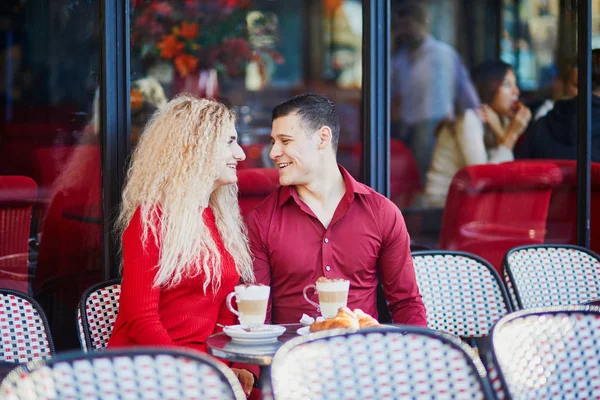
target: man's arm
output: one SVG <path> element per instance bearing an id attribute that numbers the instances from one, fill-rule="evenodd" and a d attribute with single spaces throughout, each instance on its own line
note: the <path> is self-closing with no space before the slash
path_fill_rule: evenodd
<path id="1" fill-rule="evenodd" d="M 476 108 L 480 103 L 480 101 L 476 90 L 472 83 L 468 73 L 461 60 L 459 55 L 455 53 L 456 83 L 455 105 L 456 109 L 454 113 L 458 114 L 462 113 L 466 110 Z"/>
<path id="2" fill-rule="evenodd" d="M 250 249 L 253 256 L 253 266 L 256 283 L 260 283 L 265 285 L 270 286 L 271 282 L 271 268 L 269 260 L 268 249 L 266 242 L 266 237 L 263 233 L 263 228 L 261 219 L 256 210 L 253 210 L 247 217 L 248 234 Z M 271 320 L 271 297 L 268 303 L 265 323 L 269 324 Z"/>
<path id="3" fill-rule="evenodd" d="M 410 249 L 410 240 L 404 220 L 398 208 L 390 202 L 381 206 L 379 225 L 382 227 L 383 241 L 378 260 L 378 267 L 380 271 L 384 292 L 394 323 L 399 324 L 406 324 L 427 327 L 426 313 L 417 284 Z"/>

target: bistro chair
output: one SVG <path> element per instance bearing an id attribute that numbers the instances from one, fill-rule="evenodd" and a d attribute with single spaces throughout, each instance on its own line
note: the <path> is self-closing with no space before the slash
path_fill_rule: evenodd
<path id="1" fill-rule="evenodd" d="M 506 254 L 503 264 L 503 276 L 509 291 L 515 309 L 524 309 L 537 307 L 575 305 L 600 297 L 600 282 L 597 278 L 600 274 L 600 259 L 598 255 L 582 247 L 570 245 L 536 245 L 515 247 Z"/>
<path id="2" fill-rule="evenodd" d="M 246 397 L 240 384 L 232 371 L 223 364 L 204 354 L 180 350 L 164 349 L 131 348 L 113 351 L 84 353 L 80 352 L 66 353 L 46 362 L 31 363 L 10 372 L 0 386 L 0 398 L 9 400 L 34 399 L 170 399 L 246 400 Z"/>
<path id="3" fill-rule="evenodd" d="M 412 253 L 414 267 L 417 281 L 427 313 L 428 328 L 453 334 L 474 345 L 478 339 L 487 336 L 493 324 L 512 310 L 505 288 L 498 274 L 492 265 L 486 261 L 472 254 L 460 252 L 439 251 L 422 251 Z"/>
<path id="4" fill-rule="evenodd" d="M 272 384 L 276 400 L 300 399 L 309 398 L 313 400 L 338 399 L 431 399 L 439 398 L 470 399 L 492 398 L 484 366 L 471 349 L 456 337 L 424 328 L 409 326 L 364 329 L 351 334 L 343 330 L 324 331 L 293 339 L 283 345 L 275 354 L 272 366 Z"/>
<path id="5" fill-rule="evenodd" d="M 600 398 L 600 369 L 599 365 L 600 341 L 600 311 L 596 308 L 585 306 L 538 308 L 519 311 L 503 317 L 493 328 L 490 336 L 491 342 L 491 351 L 488 355 L 497 369 L 504 390 L 513 399 L 551 399 L 555 398 L 592 399 Z"/>
<path id="6" fill-rule="evenodd" d="M 105 348 L 112 333 L 113 325 L 118 314 L 121 285 L 120 279 L 116 279 L 97 284 L 87 289 L 83 294 L 77 312 L 77 325 L 81 347 L 84 352 L 101 350 Z"/>
<path id="7" fill-rule="evenodd" d="M 27 294 L 10 289 L 0 289 L 0 327 L 1 345 L 0 361 L 19 363 L 23 363 L 35 360 L 43 360 L 51 358 L 54 354 L 54 347 L 47 320 L 43 311 L 39 304 Z"/>

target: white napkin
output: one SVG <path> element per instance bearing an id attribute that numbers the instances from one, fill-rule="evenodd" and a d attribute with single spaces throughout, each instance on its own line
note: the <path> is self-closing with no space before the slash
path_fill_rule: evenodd
<path id="1" fill-rule="evenodd" d="M 307 326 L 312 324 L 315 320 L 315 319 L 305 314 L 303 314 L 300 320 L 300 323 L 303 325 Z M 320 322 L 324 320 L 325 320 L 325 318 L 321 316 L 322 317 L 317 317 L 317 319 L 316 320 Z"/>

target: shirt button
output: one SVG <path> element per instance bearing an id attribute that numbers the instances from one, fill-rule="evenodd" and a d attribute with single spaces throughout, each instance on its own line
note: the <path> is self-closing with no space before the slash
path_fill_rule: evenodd
<path id="1" fill-rule="evenodd" d="M 330 266 L 326 266 L 325 270 L 326 269 L 328 271 L 332 270 L 331 269 Z"/>
<path id="2" fill-rule="evenodd" d="M 324 241 L 326 243 L 330 242 L 329 241 L 328 238 L 325 238 Z"/>

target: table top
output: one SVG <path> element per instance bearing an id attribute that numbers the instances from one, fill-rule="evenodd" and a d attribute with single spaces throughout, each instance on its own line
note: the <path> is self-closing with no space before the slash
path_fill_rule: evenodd
<path id="1" fill-rule="evenodd" d="M 271 365 L 275 352 L 280 348 L 282 344 L 298 336 L 296 331 L 303 326 L 300 324 L 281 324 L 286 327 L 286 331 L 279 337 L 277 342 L 265 344 L 257 345 L 240 344 L 231 341 L 231 338 L 224 333 L 215 334 L 209 337 L 206 342 L 207 347 L 210 354 L 216 357 L 230 361 L 265 366 Z"/>

